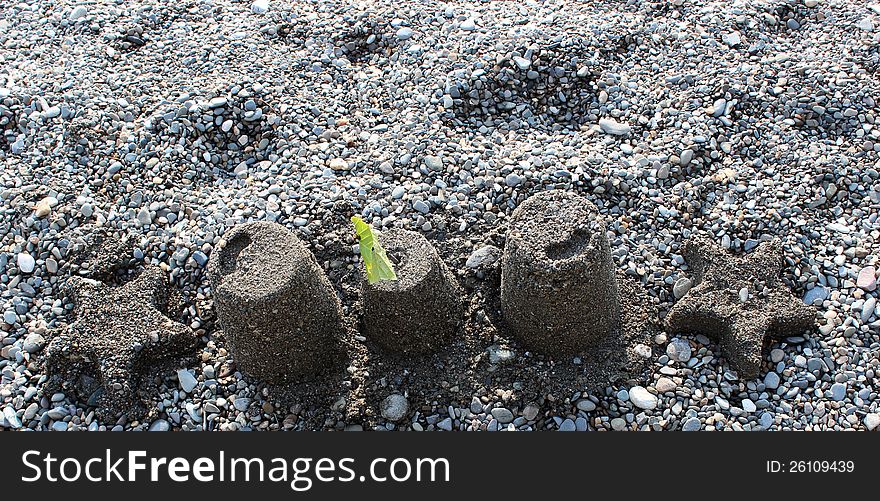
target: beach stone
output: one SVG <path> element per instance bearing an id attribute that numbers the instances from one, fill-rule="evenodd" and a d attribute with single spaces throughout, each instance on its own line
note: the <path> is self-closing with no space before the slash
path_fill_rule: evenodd
<path id="1" fill-rule="evenodd" d="M 604 225 L 595 206 L 584 198 L 572 193 L 554 190 L 539 193 L 526 200 L 514 211 L 502 260 L 501 304 L 505 322 L 520 342 L 532 349 L 555 356 L 577 353 L 600 344 L 621 327 L 616 276 Z"/>
<path id="2" fill-rule="evenodd" d="M 781 243 L 777 240 L 762 243 L 751 253 L 741 256 L 735 255 L 705 236 L 697 235 L 685 242 L 682 253 L 689 267 L 695 286 L 673 306 L 667 317 L 669 332 L 687 332 L 716 336 L 724 354 L 741 376 L 747 378 L 757 377 L 763 360 L 762 352 L 765 336 L 780 338 L 798 335 L 815 326 L 816 309 L 796 299 L 780 280 L 783 260 Z M 751 292 L 744 300 L 742 290 L 751 291 L 767 291 L 758 296 Z"/>
<path id="3" fill-rule="evenodd" d="M 651 410 L 657 407 L 658 401 L 657 397 L 651 393 L 645 388 L 641 386 L 634 386 L 629 391 L 629 400 L 637 407 L 644 410 Z"/>
<path id="4" fill-rule="evenodd" d="M 35 353 L 42 349 L 45 344 L 45 339 L 41 334 L 37 333 L 30 333 L 24 340 L 22 344 L 22 348 L 25 352 L 30 353 Z"/>
<path id="5" fill-rule="evenodd" d="M 491 414 L 498 422 L 502 424 L 506 424 L 512 422 L 514 418 L 513 413 L 509 409 L 501 407 L 497 407 L 490 410 Z"/>
<path id="6" fill-rule="evenodd" d="M 877 429 L 880 424 L 880 414 L 876 413 L 870 413 L 865 416 L 864 421 L 866 428 L 870 431 Z"/>
<path id="7" fill-rule="evenodd" d="M 279 383 L 297 381 L 336 366 L 341 359 L 340 341 L 344 332 L 340 303 L 328 279 L 310 251 L 298 237 L 279 224 L 267 222 L 254 222 L 238 225 L 224 236 L 225 243 L 213 251 L 208 264 L 208 273 L 213 289 L 218 320 L 229 342 L 237 367 L 246 374 L 271 383 Z"/>
<path id="8" fill-rule="evenodd" d="M 46 390 L 50 392 L 62 391 L 74 395 L 83 402 L 93 399 L 100 419 L 114 421 L 122 415 L 137 419 L 145 413 L 146 403 L 139 394 L 142 387 L 170 368 L 184 365 L 194 358 L 198 338 L 190 328 L 174 320 L 182 310 L 180 295 L 170 287 L 165 273 L 158 268 L 146 268 L 124 285 L 112 286 L 94 280 L 73 276 L 67 284 L 75 306 L 76 320 L 58 333 L 47 346 L 45 367 L 48 377 Z"/>
<path id="9" fill-rule="evenodd" d="M 598 123 L 601 130 L 607 134 L 620 136 L 624 136 L 630 134 L 632 128 L 627 124 L 618 122 L 611 119 L 600 119 Z"/>
<path id="10" fill-rule="evenodd" d="M 397 394 L 392 394 L 385 398 L 382 403 L 380 411 L 382 416 L 386 419 L 393 422 L 399 421 L 405 417 L 409 409 L 409 405 L 407 399 L 403 395 Z"/>
<path id="11" fill-rule="evenodd" d="M 197 381 L 193 374 L 189 370 L 185 369 L 181 369 L 177 371 L 178 380 L 182 389 L 188 393 L 192 392 L 197 385 Z"/>
<path id="12" fill-rule="evenodd" d="M 673 286 L 673 295 L 675 299 L 679 299 L 685 295 L 689 291 L 693 284 L 692 279 L 685 277 L 677 279 Z"/>
<path id="13" fill-rule="evenodd" d="M 694 417 L 690 417 L 684 421 L 684 423 L 682 427 L 682 431 L 691 432 L 701 430 L 702 424 L 698 418 Z"/>
<path id="14" fill-rule="evenodd" d="M 35 259 L 31 255 L 26 252 L 20 252 L 17 257 L 17 265 L 19 269 L 22 273 L 32 273 L 35 268 Z"/>
<path id="15" fill-rule="evenodd" d="M 826 287 L 818 285 L 808 290 L 804 295 L 803 302 L 809 305 L 819 304 L 827 298 L 830 294 L 830 290 Z"/>
<path id="16" fill-rule="evenodd" d="M 488 267 L 495 263 L 502 255 L 502 251 L 496 247 L 491 245 L 485 245 L 473 251 L 466 261 L 466 266 L 469 268 L 475 268 Z"/>
<path id="17" fill-rule="evenodd" d="M 675 338 L 668 345 L 666 351 L 667 356 L 671 359 L 678 362 L 686 362 L 690 359 L 692 351 L 690 344 L 685 339 Z"/>
<path id="18" fill-rule="evenodd" d="M 669 392 L 675 390 L 677 386 L 674 381 L 666 377 L 662 377 L 657 380 L 654 386 L 656 390 L 660 393 L 664 393 Z"/>
<path id="19" fill-rule="evenodd" d="M 592 400 L 588 399 L 582 399 L 577 402 L 576 406 L 578 410 L 586 412 L 593 412 L 596 408 L 596 404 Z"/>
<path id="20" fill-rule="evenodd" d="M 837 401 L 841 401 L 845 398 L 846 394 L 846 384 L 842 383 L 836 383 L 831 386 L 831 396 L 833 400 Z"/>
<path id="21" fill-rule="evenodd" d="M 463 294 L 454 277 L 443 262 L 435 249 L 422 234 L 402 229 L 394 229 L 378 234 L 378 239 L 394 264 L 397 280 L 382 280 L 371 284 L 367 281 L 366 272 L 362 270 L 363 332 L 367 338 L 376 342 L 385 350 L 401 354 L 422 354 L 436 350 L 452 338 L 463 319 Z"/>
<path id="22" fill-rule="evenodd" d="M 149 427 L 148 431 L 170 431 L 171 427 L 167 420 L 163 419 L 158 419 L 152 423 Z"/>
<path id="23" fill-rule="evenodd" d="M 576 431 L 576 425 L 574 421 L 570 419 L 565 419 L 560 425 L 558 431 L 568 432 L 572 432 Z"/>
<path id="24" fill-rule="evenodd" d="M 868 266 L 861 269 L 857 277 L 857 286 L 869 292 L 875 290 L 877 283 L 876 270 L 874 266 Z"/>
<path id="25" fill-rule="evenodd" d="M 80 5 L 73 8 L 68 15 L 68 19 L 71 21 L 76 21 L 87 16 L 88 15 L 88 11 L 86 7 L 82 5 Z"/>

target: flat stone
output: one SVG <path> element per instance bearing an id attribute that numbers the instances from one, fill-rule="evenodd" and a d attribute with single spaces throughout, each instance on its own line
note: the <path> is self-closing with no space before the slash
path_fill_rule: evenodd
<path id="1" fill-rule="evenodd" d="M 528 421 L 532 421 L 536 419 L 541 409 L 536 405 L 530 404 L 524 408 L 523 413 L 523 417 Z"/>
<path id="2" fill-rule="evenodd" d="M 569 432 L 576 431 L 576 425 L 574 421 L 570 419 L 565 419 L 560 425 L 558 431 Z"/>
<path id="3" fill-rule="evenodd" d="M 681 299 L 691 288 L 694 282 L 689 278 L 684 277 L 677 279 L 673 286 L 673 295 L 675 299 Z"/>
<path id="4" fill-rule="evenodd" d="M 688 341 L 678 338 L 674 338 L 667 346 L 666 353 L 671 360 L 679 362 L 687 362 L 691 357 L 692 350 Z"/>
<path id="5" fill-rule="evenodd" d="M 513 413 L 509 409 L 501 407 L 497 407 L 490 410 L 491 414 L 498 422 L 502 424 L 506 424 L 512 422 L 514 418 Z"/>
<path id="6" fill-rule="evenodd" d="M 876 289 L 877 283 L 876 268 L 873 266 L 869 266 L 861 269 L 857 278 L 857 286 L 869 292 Z"/>
<path id="7" fill-rule="evenodd" d="M 846 384 L 842 383 L 834 383 L 831 387 L 831 396 L 833 400 L 837 401 L 841 401 L 845 399 L 846 395 L 846 391 L 847 389 Z"/>
<path id="8" fill-rule="evenodd" d="M 426 156 L 424 159 L 425 166 L 432 171 L 441 171 L 443 167 L 443 162 L 441 158 L 437 156 Z"/>
<path id="9" fill-rule="evenodd" d="M 803 302 L 808 305 L 821 304 L 821 302 L 828 298 L 831 290 L 827 287 L 818 285 L 806 291 L 803 298 Z"/>
<path id="10" fill-rule="evenodd" d="M 880 414 L 876 413 L 870 413 L 865 416 L 864 421 L 866 428 L 870 431 L 877 429 L 880 424 Z"/>
<path id="11" fill-rule="evenodd" d="M 20 252 L 17 256 L 17 265 L 19 269 L 22 273 L 32 273 L 35 268 L 35 260 L 29 253 L 25 252 Z"/>
<path id="12" fill-rule="evenodd" d="M 641 386 L 634 386 L 629 391 L 629 400 L 637 407 L 644 410 L 651 410 L 657 407 L 658 401 L 657 397 L 649 392 L 648 390 Z"/>
<path id="13" fill-rule="evenodd" d="M 620 123 L 611 119 L 600 119 L 598 123 L 601 130 L 607 134 L 613 135 L 624 136 L 630 134 L 631 128 L 628 124 Z"/>
<path id="14" fill-rule="evenodd" d="M 656 390 L 660 393 L 664 393 L 674 391 L 677 387 L 674 381 L 669 378 L 665 377 L 660 377 L 654 386 Z"/>
<path id="15" fill-rule="evenodd" d="M 723 34 L 721 38 L 723 43 L 730 47 L 734 47 L 738 46 L 741 42 L 741 35 L 737 32 L 732 32 Z"/>
<path id="16" fill-rule="evenodd" d="M 683 422 L 682 431 L 691 432 L 700 430 L 702 426 L 701 422 L 698 418 L 694 417 L 690 417 Z"/>
<path id="17" fill-rule="evenodd" d="M 473 269 L 489 267 L 498 261 L 502 254 L 502 250 L 497 247 L 490 245 L 485 245 L 473 251 L 466 261 L 466 266 Z"/>
<path id="18" fill-rule="evenodd" d="M 768 372 L 764 378 L 764 384 L 767 389 L 774 390 L 779 387 L 780 382 L 780 378 L 778 374 L 774 372 Z"/>
<path id="19" fill-rule="evenodd" d="M 596 408 L 596 404 L 592 400 L 588 399 L 582 399 L 577 401 L 576 408 L 581 411 L 588 412 L 593 412 Z"/>
<path id="20" fill-rule="evenodd" d="M 71 21 L 76 21 L 87 16 L 88 14 L 88 9 L 84 6 L 80 5 L 73 8 L 69 14 L 67 18 Z"/>
<path id="21" fill-rule="evenodd" d="M 158 419 L 152 423 L 149 427 L 148 431 L 170 431 L 171 427 L 169 423 L 164 419 Z"/>
<path id="22" fill-rule="evenodd" d="M 775 349 L 771 350 L 770 355 L 771 362 L 776 363 L 781 362 L 784 358 L 785 354 L 783 350 L 776 348 L 778 349 Z"/>
<path id="23" fill-rule="evenodd" d="M 22 344 L 22 348 L 25 352 L 33 354 L 37 352 L 42 349 L 45 344 L 45 339 L 41 334 L 37 333 L 30 333 L 25 339 Z"/>
<path id="24" fill-rule="evenodd" d="M 193 374 L 189 370 L 185 369 L 181 369 L 177 371 L 178 380 L 181 387 L 186 393 L 191 393 L 197 385 L 197 381 Z"/>

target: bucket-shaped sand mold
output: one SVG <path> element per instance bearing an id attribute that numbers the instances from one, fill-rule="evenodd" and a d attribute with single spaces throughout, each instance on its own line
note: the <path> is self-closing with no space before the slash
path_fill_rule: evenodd
<path id="1" fill-rule="evenodd" d="M 366 337 L 380 345 L 384 350 L 404 354 L 423 354 L 436 350 L 451 339 L 461 323 L 463 312 L 462 293 L 454 277 L 441 260 L 439 255 L 429 241 L 421 234 L 401 229 L 393 229 L 381 233 L 378 238 L 392 262 L 398 279 L 368 283 L 365 275 L 362 280 L 363 314 L 362 330 Z"/>
<path id="2" fill-rule="evenodd" d="M 225 235 L 225 244 L 213 252 L 208 268 L 219 323 L 229 341 L 236 365 L 245 374 L 272 383 L 290 382 L 309 379 L 313 375 L 341 362 L 340 340 L 344 332 L 340 303 L 328 279 L 311 252 L 298 237 L 279 224 L 267 222 L 253 222 L 237 226 Z"/>
<path id="3" fill-rule="evenodd" d="M 534 195 L 521 204 L 513 213 L 502 260 L 501 303 L 505 324 L 519 341 L 530 349 L 553 356 L 576 354 L 600 344 L 609 336 L 618 332 L 620 320 L 616 274 L 604 225 L 595 206 L 583 197 L 569 192 L 554 190 Z"/>

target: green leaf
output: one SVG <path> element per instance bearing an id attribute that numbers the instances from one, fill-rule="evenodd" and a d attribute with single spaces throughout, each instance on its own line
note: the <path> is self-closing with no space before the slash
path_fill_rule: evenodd
<path id="1" fill-rule="evenodd" d="M 351 219 L 354 224 L 357 235 L 359 239 L 359 248 L 361 256 L 363 257 L 366 269 L 368 282 L 371 284 L 381 280 L 398 280 L 392 264 L 388 258 L 384 249 L 380 244 L 371 226 L 358 217 L 354 215 Z"/>

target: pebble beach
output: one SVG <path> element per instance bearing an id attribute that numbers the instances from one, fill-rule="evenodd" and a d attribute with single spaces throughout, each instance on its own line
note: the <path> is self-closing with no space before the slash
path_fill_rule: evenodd
<path id="1" fill-rule="evenodd" d="M 851 0 L 668 0 L 511 2 L 198 0 L 183 1 L 24 1 L 5 3 L 0 12 L 0 429 L 65 431 L 86 430 L 602 430 L 877 430 L 880 425 L 880 317 L 876 291 L 880 252 L 880 129 L 875 127 L 880 96 L 880 4 Z M 745 380 L 730 367 L 712 337 L 659 330 L 644 350 L 648 368 L 641 378 L 598 388 L 583 388 L 540 402 L 517 400 L 518 385 L 458 391 L 454 371 L 436 382 L 440 397 L 421 401 L 393 392 L 368 424 L 348 421 L 344 402 L 334 402 L 315 424 L 309 405 L 281 400 L 266 386 L 239 373 L 215 321 L 206 264 L 225 233 L 238 223 L 266 220 L 283 224 L 307 244 L 339 293 L 345 314 L 356 315 L 359 301 L 350 277 L 362 266 L 349 216 L 357 215 L 379 230 L 402 228 L 424 233 L 471 296 L 496 275 L 509 217 L 529 195 L 550 189 L 573 191 L 589 199 L 605 217 L 614 265 L 641 286 L 660 318 L 693 287 L 680 246 L 699 231 L 730 252 L 746 254 L 767 240 L 780 239 L 785 257 L 781 280 L 799 300 L 816 308 L 816 329 L 767 344 L 760 377 Z M 147 419 L 101 422 L 88 402 L 45 389 L 41 353 L 56 331 L 71 322 L 74 306 L 63 286 L 81 271 L 75 259 L 100 231 L 133 237 L 132 261 L 161 269 L 185 300 L 181 320 L 200 336 L 194 363 L 156 378 Z M 499 333 L 488 332 L 485 358 L 496 366 L 532 356 Z M 470 310 L 472 330 L 491 314 L 477 307 Z"/>

